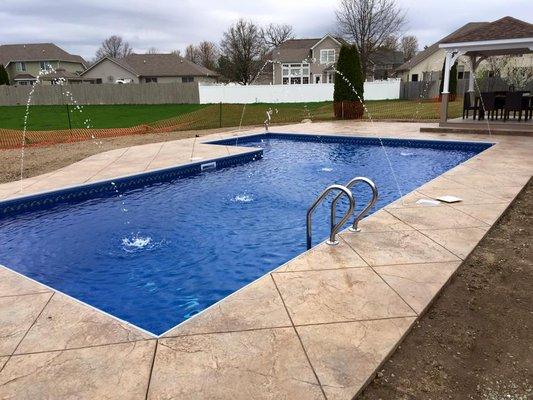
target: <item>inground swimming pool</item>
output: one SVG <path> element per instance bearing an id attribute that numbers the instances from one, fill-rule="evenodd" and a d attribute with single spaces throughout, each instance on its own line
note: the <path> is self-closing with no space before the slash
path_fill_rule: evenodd
<path id="1" fill-rule="evenodd" d="M 343 184 L 355 176 L 367 176 L 377 184 L 380 194 L 377 210 L 401 196 L 385 155 L 385 149 L 394 168 L 401 192 L 405 194 L 489 147 L 488 143 L 425 141 L 385 139 L 383 149 L 377 139 L 331 136 L 263 134 L 217 142 L 221 145 L 237 145 L 259 148 L 254 153 L 219 159 L 214 170 L 201 163 L 157 172 L 0 203 L 0 264 L 54 288 L 155 334 L 162 333 L 306 250 L 305 219 L 307 208 L 324 188 L 333 183 Z M 322 205 L 313 218 L 315 243 L 328 236 L 328 205 Z M 356 188 L 355 194 L 359 208 L 370 198 L 369 189 L 361 185 Z"/>

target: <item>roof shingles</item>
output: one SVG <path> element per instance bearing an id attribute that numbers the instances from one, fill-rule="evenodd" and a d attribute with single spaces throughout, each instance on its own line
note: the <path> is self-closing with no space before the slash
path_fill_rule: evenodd
<path id="1" fill-rule="evenodd" d="M 440 42 L 445 43 L 459 43 L 479 41 L 505 40 L 512 39 L 533 38 L 533 24 L 508 16 L 493 22 L 485 24 L 482 26 L 445 39 Z"/>
<path id="2" fill-rule="evenodd" d="M 0 45 L 0 64 L 6 65 L 11 62 L 22 61 L 58 61 L 79 63 L 85 66 L 86 64 L 85 60 L 80 55 L 73 55 L 65 51 L 53 43 L 33 43 L 29 44 L 10 44 Z"/>
<path id="3" fill-rule="evenodd" d="M 124 58 L 116 60 L 117 62 L 125 67 L 127 66 L 139 76 L 154 77 L 193 76 L 216 76 L 217 73 L 174 54 L 132 54 Z"/>
<path id="4" fill-rule="evenodd" d="M 301 62 L 309 58 L 311 54 L 311 50 L 318 42 L 331 35 L 326 35 L 325 37 L 304 39 L 290 39 L 285 41 L 272 51 L 271 57 L 276 61 L 291 62 Z M 341 43 L 345 43 L 343 39 L 335 37 L 334 39 Z"/>

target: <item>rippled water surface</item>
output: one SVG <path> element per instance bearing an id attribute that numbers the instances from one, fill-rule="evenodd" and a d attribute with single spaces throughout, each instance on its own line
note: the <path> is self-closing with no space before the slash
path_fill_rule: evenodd
<path id="1" fill-rule="evenodd" d="M 283 139 L 259 139 L 242 145 L 264 148 L 264 159 L 232 167 L 123 192 L 121 197 L 97 198 L 75 204 L 65 204 L 43 211 L 22 214 L 0 220 L 0 263 L 156 334 L 162 333 L 305 250 L 305 211 L 320 191 L 332 183 L 344 183 L 354 176 L 367 176 L 376 182 L 380 192 L 378 209 L 398 198 L 399 194 L 382 147 L 372 145 L 306 142 Z M 478 152 L 408 147 L 386 147 L 404 194 L 469 158 Z M 327 208 L 322 206 L 314 219 L 314 243 L 328 235 Z M 368 200 L 367 188 L 360 187 L 356 192 L 359 205 Z"/>

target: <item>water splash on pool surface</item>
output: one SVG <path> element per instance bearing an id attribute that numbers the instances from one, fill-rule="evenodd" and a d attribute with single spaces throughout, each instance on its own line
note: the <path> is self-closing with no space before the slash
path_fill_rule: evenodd
<path id="1" fill-rule="evenodd" d="M 329 167 L 325 167 L 321 168 L 321 171 L 325 172 L 329 172 L 333 171 L 333 168 Z"/>
<path id="2" fill-rule="evenodd" d="M 234 202 L 248 203 L 253 201 L 254 199 L 252 195 L 246 194 L 238 194 L 231 200 Z"/>
<path id="3" fill-rule="evenodd" d="M 415 154 L 413 152 L 409 152 L 403 151 L 399 154 L 401 154 L 401 156 L 411 156 Z"/>
<path id="4" fill-rule="evenodd" d="M 146 250 L 152 250 L 166 243 L 166 241 L 162 240 L 158 242 L 154 241 L 151 236 L 143 236 L 138 233 L 127 237 L 122 238 L 121 242 L 123 250 L 128 253 L 132 253 L 141 251 Z"/>

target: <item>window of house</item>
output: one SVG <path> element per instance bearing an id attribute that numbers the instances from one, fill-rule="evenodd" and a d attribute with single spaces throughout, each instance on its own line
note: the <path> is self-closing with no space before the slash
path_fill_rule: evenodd
<path id="1" fill-rule="evenodd" d="M 186 76 L 182 77 L 182 82 L 185 83 L 189 83 L 194 82 L 194 77 L 192 76 Z"/>
<path id="2" fill-rule="evenodd" d="M 411 77 L 411 81 L 416 82 L 418 81 L 418 74 L 412 74 Z"/>
<path id="3" fill-rule="evenodd" d="M 19 72 L 26 71 L 26 63 L 24 62 L 16 62 L 16 70 Z"/>
<path id="4" fill-rule="evenodd" d="M 327 83 L 334 83 L 334 81 L 335 73 L 333 72 L 328 72 L 327 75 Z"/>
<path id="5" fill-rule="evenodd" d="M 145 77 L 145 82 L 148 83 L 157 83 L 157 77 L 147 77 L 146 79 Z"/>
<path id="6" fill-rule="evenodd" d="M 40 61 L 40 69 L 43 70 L 48 70 L 52 69 L 52 66 L 50 61 Z"/>
<path id="7" fill-rule="evenodd" d="M 320 51 L 320 63 L 322 64 L 326 64 L 335 62 L 335 49 L 323 49 L 321 50 Z"/>
<path id="8" fill-rule="evenodd" d="M 310 68 L 308 63 L 295 63 L 291 64 L 282 64 L 282 84 L 308 84 L 310 81 Z"/>

